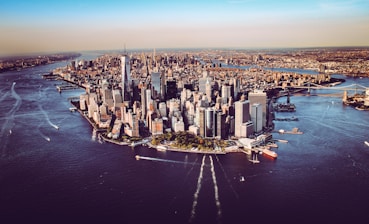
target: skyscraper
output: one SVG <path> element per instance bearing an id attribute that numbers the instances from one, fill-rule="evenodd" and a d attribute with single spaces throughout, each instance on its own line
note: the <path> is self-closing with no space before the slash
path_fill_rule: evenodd
<path id="1" fill-rule="evenodd" d="M 161 90 L 161 74 L 158 72 L 153 72 L 151 75 L 151 84 L 152 98 L 155 100 L 160 98 Z"/>
<path id="2" fill-rule="evenodd" d="M 166 99 L 168 100 L 173 98 L 177 98 L 177 93 L 178 91 L 177 86 L 177 82 L 174 80 L 168 80 L 166 83 Z"/>
<path id="3" fill-rule="evenodd" d="M 231 86 L 227 85 L 222 85 L 221 91 L 222 103 L 223 104 L 227 104 L 227 103 L 229 99 L 230 96 L 231 98 Z"/>
<path id="4" fill-rule="evenodd" d="M 122 96 L 123 102 L 130 101 L 130 85 L 131 81 L 130 72 L 130 59 L 128 55 L 123 55 L 121 58 L 122 77 Z"/>
<path id="5" fill-rule="evenodd" d="M 206 108 L 205 111 L 205 137 L 215 137 L 216 127 L 216 116 L 214 108 Z"/>
<path id="6" fill-rule="evenodd" d="M 250 105 L 252 105 L 256 103 L 261 104 L 262 110 L 263 111 L 262 116 L 262 126 L 265 127 L 266 127 L 266 120 L 267 112 L 266 114 L 267 104 L 267 97 L 266 93 L 260 90 L 256 90 L 253 92 L 248 93 L 248 99 L 250 103 Z M 251 113 L 251 106 L 249 112 Z"/>
<path id="7" fill-rule="evenodd" d="M 209 78 L 206 82 L 205 89 L 206 87 L 206 96 L 208 100 L 209 103 L 213 102 L 212 101 L 212 87 L 209 81 Z"/>
<path id="8" fill-rule="evenodd" d="M 251 108 L 251 119 L 253 123 L 254 127 L 254 131 L 256 132 L 260 132 L 261 131 L 263 126 L 262 121 L 262 108 L 261 104 L 253 104 Z"/>
<path id="9" fill-rule="evenodd" d="M 249 121 L 250 120 L 249 111 L 249 101 L 238 101 L 234 103 L 235 109 L 235 136 L 238 137 L 246 137 L 248 136 L 243 136 L 243 133 L 246 133 L 242 131 L 243 125 Z"/>
<path id="10" fill-rule="evenodd" d="M 147 103 L 146 96 L 147 98 L 146 91 L 146 86 L 142 86 L 141 89 L 141 107 L 142 115 L 141 119 L 144 120 L 146 116 L 147 107 Z"/>

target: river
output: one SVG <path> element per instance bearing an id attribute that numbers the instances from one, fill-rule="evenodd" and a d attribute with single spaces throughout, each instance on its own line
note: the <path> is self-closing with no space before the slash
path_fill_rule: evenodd
<path id="1" fill-rule="evenodd" d="M 89 123 L 78 113 L 70 112 L 67 98 L 79 95 L 83 90 L 64 91 L 60 95 L 53 86 L 61 81 L 46 81 L 40 76 L 56 67 L 65 66 L 66 61 L 54 64 L 26 69 L 19 72 L 15 71 L 0 74 L 0 210 L 2 223 L 36 222 L 41 223 L 149 223 L 241 223 L 256 222 L 315 223 L 342 221 L 361 224 L 367 217 L 367 203 L 369 196 L 369 148 L 363 142 L 368 139 L 369 112 L 356 110 L 342 104 L 341 98 L 328 96 L 314 96 L 314 94 L 329 93 L 334 90 L 312 90 L 311 96 L 292 96 L 290 101 L 296 105 L 297 111 L 293 113 L 277 113 L 276 117 L 293 116 L 300 118 L 297 122 L 275 122 L 275 129 L 291 130 L 294 126 L 303 131 L 304 135 L 272 134 L 275 139 L 287 139 L 288 143 L 278 143 L 278 160 L 273 160 L 259 155 L 260 164 L 250 164 L 246 155 L 241 153 L 222 155 L 187 154 L 175 152 L 160 152 L 144 147 L 131 147 L 99 142 Z M 345 86 L 355 82 L 369 87 L 369 78 L 346 78 Z M 95 58 L 95 53 L 81 56 L 87 60 Z M 149 159 L 136 160 L 135 155 L 143 156 Z"/>

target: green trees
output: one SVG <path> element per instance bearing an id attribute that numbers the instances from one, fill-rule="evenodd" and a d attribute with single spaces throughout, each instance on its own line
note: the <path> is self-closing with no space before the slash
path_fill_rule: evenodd
<path id="1" fill-rule="evenodd" d="M 189 150 L 193 148 L 198 148 L 199 150 L 210 151 L 215 150 L 215 148 L 220 148 L 224 149 L 228 144 L 226 141 L 217 139 L 209 139 L 203 138 L 187 132 L 179 132 L 175 133 L 169 132 L 161 135 L 153 136 L 151 143 L 154 145 L 160 145 L 158 144 L 165 142 L 163 141 L 168 141 L 172 142 L 172 146 L 177 147 L 183 149 L 187 149 Z"/>

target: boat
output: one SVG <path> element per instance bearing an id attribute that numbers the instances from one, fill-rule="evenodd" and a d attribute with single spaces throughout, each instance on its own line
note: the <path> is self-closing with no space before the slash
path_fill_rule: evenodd
<path id="1" fill-rule="evenodd" d="M 268 143 L 267 142 L 267 146 L 274 148 L 278 148 L 278 145 L 275 143 L 270 143 L 272 142 Z"/>
<path id="2" fill-rule="evenodd" d="M 136 160 L 140 160 L 140 156 L 138 155 L 135 156 Z"/>
<path id="3" fill-rule="evenodd" d="M 265 155 L 268 156 L 274 159 L 276 159 L 278 155 L 277 154 L 277 153 L 266 148 L 265 147 L 262 151 L 264 156 Z"/>
<path id="4" fill-rule="evenodd" d="M 289 140 L 279 139 L 276 141 L 284 143 L 288 143 L 288 141 Z"/>
<path id="5" fill-rule="evenodd" d="M 369 142 L 368 141 L 364 141 L 364 143 L 368 146 L 369 146 Z"/>
<path id="6" fill-rule="evenodd" d="M 240 182 L 244 182 L 245 180 L 245 179 L 242 175 L 240 178 Z"/>
<path id="7" fill-rule="evenodd" d="M 166 151 L 167 149 L 167 147 L 165 146 L 159 145 L 161 146 L 157 146 L 156 149 L 159 151 Z"/>

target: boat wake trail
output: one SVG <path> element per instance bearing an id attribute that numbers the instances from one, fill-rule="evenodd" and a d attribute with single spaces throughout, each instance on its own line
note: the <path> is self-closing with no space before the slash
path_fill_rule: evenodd
<path id="1" fill-rule="evenodd" d="M 213 183 L 214 185 L 214 191 L 215 201 L 217 208 L 217 219 L 219 223 L 222 215 L 221 206 L 219 199 L 219 195 L 217 182 L 215 173 L 213 161 L 212 156 L 210 156 L 211 170 Z"/>
<path id="2" fill-rule="evenodd" d="M 44 111 L 42 107 L 40 104 L 38 105 L 40 110 L 44 115 L 49 125 L 53 127 L 58 130 L 59 128 L 58 126 L 51 122 L 48 115 L 47 114 L 45 110 Z"/>
<path id="3" fill-rule="evenodd" d="M 0 102 L 1 102 L 8 96 L 8 92 L 5 93 L 1 92 L 0 91 L 1 97 L 0 98 Z"/>
<path id="4" fill-rule="evenodd" d="M 224 169 L 224 168 L 220 162 L 218 156 L 216 155 L 215 154 L 216 158 L 216 159 L 220 167 L 223 172 L 224 175 L 232 191 L 237 199 L 239 199 L 239 196 L 233 187 L 230 181 L 230 180 L 227 175 Z"/>
<path id="5" fill-rule="evenodd" d="M 190 164 L 185 162 L 180 161 L 172 160 L 163 159 L 151 157 L 139 156 L 137 154 L 136 159 L 139 160 L 144 160 L 155 161 L 169 163 L 184 164 Z"/>
<path id="6" fill-rule="evenodd" d="M 47 136 L 45 135 L 41 132 L 40 127 L 41 125 L 38 126 L 38 131 L 41 137 L 47 141 L 49 142 L 52 140 Z"/>
<path id="7" fill-rule="evenodd" d="M 92 141 L 96 141 L 97 134 L 96 129 L 93 129 L 91 139 Z"/>
<path id="8" fill-rule="evenodd" d="M 1 129 L 0 136 L 2 148 L 1 150 L 3 158 L 5 155 L 5 151 L 8 141 L 8 136 L 13 132 L 11 131 L 14 125 L 14 122 L 15 114 L 19 109 L 22 103 L 22 100 L 15 90 L 16 81 L 15 83 L 14 81 L 11 88 L 11 95 L 16 101 L 10 111 L 8 111 L 5 115 L 5 120 L 3 125 Z M 4 100 L 7 94 L 6 94 L 0 99 Z M 5 132 L 10 133 L 5 136 L 4 137 Z"/>
<path id="9" fill-rule="evenodd" d="M 198 175 L 197 187 L 193 197 L 194 197 L 194 199 L 191 212 L 191 216 L 189 220 L 190 224 L 192 222 L 195 217 L 196 213 L 196 208 L 198 200 L 198 196 L 201 189 L 201 184 L 203 176 L 203 171 L 205 163 L 205 154 L 203 157 L 201 166 L 199 176 Z"/>

